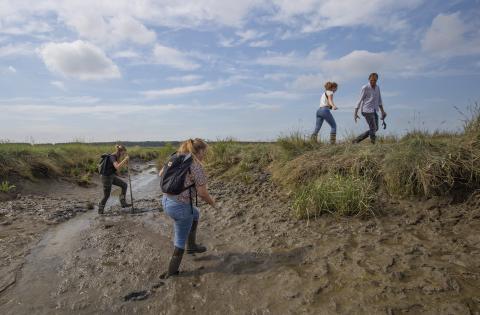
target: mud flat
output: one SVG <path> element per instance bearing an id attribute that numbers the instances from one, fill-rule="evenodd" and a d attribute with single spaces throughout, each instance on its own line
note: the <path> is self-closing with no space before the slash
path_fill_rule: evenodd
<path id="1" fill-rule="evenodd" d="M 93 313 L 112 314 L 415 314 L 480 314 L 480 193 L 473 194 L 466 202 L 458 203 L 442 198 L 418 201 L 381 200 L 384 214 L 370 219 L 323 217 L 308 222 L 292 219 L 289 201 L 271 181 L 268 174 L 263 174 L 251 185 L 214 179 L 210 188 L 220 205 L 220 211 L 200 204 L 201 218 L 198 239 L 210 249 L 204 254 L 186 255 L 182 264 L 180 277 L 160 281 L 159 274 L 166 268 L 172 249 L 172 225 L 168 217 L 162 212 L 156 175 L 150 167 L 133 177 L 134 195 L 138 201 L 137 213 L 133 214 L 113 204 L 105 216 L 99 216 L 93 211 L 84 211 L 86 203 L 99 193 L 94 188 L 77 200 L 60 196 L 25 196 L 16 200 L 1 203 L 2 289 L 0 296 L 0 310 L 2 314 L 89 314 Z M 72 220 L 62 220 L 75 212 Z"/>

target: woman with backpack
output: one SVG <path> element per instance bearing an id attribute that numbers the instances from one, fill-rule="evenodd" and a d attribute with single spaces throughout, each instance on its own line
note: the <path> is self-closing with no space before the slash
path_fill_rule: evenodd
<path id="1" fill-rule="evenodd" d="M 207 178 L 202 163 L 205 157 L 207 150 L 207 143 L 201 139 L 196 138 L 183 142 L 177 152 L 172 156 L 159 173 L 163 194 L 162 202 L 163 208 L 166 214 L 174 220 L 174 251 L 170 261 L 168 269 L 161 277 L 164 278 L 179 274 L 178 270 L 185 251 L 185 246 L 188 254 L 199 253 L 206 252 L 206 247 L 196 244 L 196 232 L 199 220 L 199 210 L 193 204 L 193 197 L 196 200 L 197 195 L 206 202 L 215 208 L 216 206 L 215 202 L 208 192 L 207 183 Z M 178 182 L 181 187 L 173 187 L 178 186 Z"/>
<path id="2" fill-rule="evenodd" d="M 333 101 L 333 95 L 336 91 L 339 85 L 335 82 L 326 82 L 324 86 L 325 90 L 320 99 L 320 106 L 316 113 L 316 125 L 314 131 L 311 136 L 311 141 L 317 141 L 318 134 L 322 125 L 324 120 L 331 126 L 330 140 L 331 145 L 336 143 L 336 123 L 330 110 L 336 110 L 337 108 Z"/>
<path id="3" fill-rule="evenodd" d="M 129 158 L 126 147 L 122 145 L 116 145 L 116 151 L 111 154 L 106 154 L 102 155 L 101 169 L 100 170 L 101 175 L 101 179 L 103 186 L 103 193 L 104 195 L 98 206 L 98 213 L 103 214 L 106 203 L 110 196 L 112 185 L 120 186 L 121 190 L 120 198 L 120 203 L 123 208 L 132 206 L 126 202 L 126 194 L 128 186 L 127 183 L 117 176 L 116 172 L 126 165 L 128 165 Z"/>

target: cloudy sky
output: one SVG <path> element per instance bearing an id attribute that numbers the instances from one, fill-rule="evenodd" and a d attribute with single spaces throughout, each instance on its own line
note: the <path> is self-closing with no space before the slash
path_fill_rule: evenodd
<path id="1" fill-rule="evenodd" d="M 480 1 L 374 0 L 362 1 L 350 0 L 94 0 L 42 1 L 0 0 L 0 140 L 50 142 L 78 140 L 90 141 L 137 140 L 177 140 L 192 136 L 213 139 L 232 137 L 241 140 L 270 140 L 293 131 L 311 132 L 324 81 L 335 80 L 340 84 L 335 97 L 339 110 L 334 113 L 341 137 L 367 128 L 365 122 L 353 123 L 353 109 L 370 72 L 379 72 L 388 125 L 387 133 L 401 134 L 413 128 L 459 130 L 468 107 L 480 99 Z M 330 133 L 327 125 L 322 128 L 323 137 Z"/>

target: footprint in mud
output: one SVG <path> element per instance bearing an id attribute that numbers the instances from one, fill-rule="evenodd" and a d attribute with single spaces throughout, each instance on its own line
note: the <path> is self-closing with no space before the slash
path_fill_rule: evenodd
<path id="1" fill-rule="evenodd" d="M 203 267 L 193 271 L 186 271 L 181 273 L 182 276 L 200 275 L 205 274 L 218 272 L 238 275 L 245 274 L 253 274 L 267 271 L 284 266 L 295 266 L 302 262 L 307 252 L 310 247 L 305 247 L 297 248 L 287 252 L 282 252 L 271 254 L 264 254 L 255 252 L 239 253 L 228 253 L 220 256 L 212 255 L 208 255 L 194 259 L 197 261 L 219 261 L 217 264 L 209 267 Z"/>

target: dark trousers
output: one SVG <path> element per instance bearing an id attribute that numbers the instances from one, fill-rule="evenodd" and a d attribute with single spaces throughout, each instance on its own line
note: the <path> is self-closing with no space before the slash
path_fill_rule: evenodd
<path id="1" fill-rule="evenodd" d="M 356 143 L 361 142 L 369 136 L 372 143 L 375 143 L 376 137 L 376 131 L 378 131 L 379 125 L 379 118 L 377 112 L 371 113 L 366 113 L 362 112 L 362 114 L 365 118 L 369 127 L 369 130 L 359 135 L 354 141 Z"/>
<path id="2" fill-rule="evenodd" d="M 121 187 L 121 194 L 120 199 L 121 197 L 126 195 L 128 184 L 125 182 L 117 176 L 115 175 L 103 176 L 102 174 L 101 178 L 103 186 L 103 191 L 104 195 L 102 201 L 101 199 L 100 205 L 105 206 L 106 203 L 111 193 L 112 185 L 118 186 Z"/>

